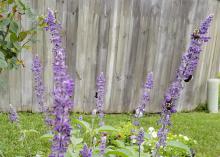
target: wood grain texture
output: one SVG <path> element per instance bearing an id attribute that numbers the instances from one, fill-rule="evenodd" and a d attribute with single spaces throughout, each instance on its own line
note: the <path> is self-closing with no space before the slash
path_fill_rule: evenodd
<path id="1" fill-rule="evenodd" d="M 185 88 L 181 93 L 181 97 L 177 105 L 177 111 L 192 110 L 201 103 L 206 103 L 207 99 L 207 79 L 215 76 L 220 69 L 220 2 L 216 0 L 107 0 L 25 0 L 31 5 L 37 14 L 45 14 L 48 7 L 56 10 L 58 19 L 63 27 L 63 44 L 66 49 L 67 55 L 66 61 L 68 66 L 70 75 L 74 77 L 75 82 L 74 109 L 75 112 L 90 112 L 95 106 L 96 78 L 100 72 L 104 72 L 106 79 L 105 111 L 109 113 L 117 113 L 133 111 L 138 104 L 147 73 L 153 70 L 154 74 L 155 86 L 151 93 L 152 101 L 145 109 L 149 112 L 157 112 L 161 110 L 160 104 L 166 89 L 175 76 L 175 71 L 178 67 L 181 56 L 186 50 L 189 44 L 190 34 L 207 15 L 211 13 L 215 14 L 214 20 L 211 26 L 209 34 L 212 39 L 203 49 L 198 67 L 195 73 L 194 78 Z M 1 80 L 5 81 L 4 86 L 1 86 L 0 97 L 0 111 L 7 111 L 9 102 L 13 104 L 19 110 L 25 111 L 30 110 L 34 112 L 38 111 L 36 100 L 34 96 L 32 76 L 30 68 L 31 62 L 34 55 L 39 55 L 42 61 L 44 68 L 43 77 L 45 85 L 46 95 L 46 104 L 52 106 L 51 92 L 53 88 L 52 73 L 52 59 L 51 45 L 48 33 L 42 32 L 38 32 L 37 37 L 38 42 L 32 45 L 32 52 L 26 52 L 22 53 L 21 58 L 26 64 L 26 68 L 21 68 L 16 71 L 5 72 L 0 75 Z M 31 23 L 25 19 L 21 22 L 26 28 L 30 27 Z"/>

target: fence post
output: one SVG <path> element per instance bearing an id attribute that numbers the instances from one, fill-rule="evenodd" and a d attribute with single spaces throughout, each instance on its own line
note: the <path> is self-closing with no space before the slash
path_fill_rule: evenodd
<path id="1" fill-rule="evenodd" d="M 208 109 L 210 113 L 218 113 L 218 105 L 219 89 L 219 84 L 220 80 L 218 79 L 208 79 L 208 93 L 207 91 L 208 95 Z"/>

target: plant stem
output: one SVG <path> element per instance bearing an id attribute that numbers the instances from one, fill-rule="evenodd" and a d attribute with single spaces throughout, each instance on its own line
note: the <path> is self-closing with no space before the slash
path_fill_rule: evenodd
<path id="1" fill-rule="evenodd" d="M 140 155 L 141 149 L 139 144 L 139 146 L 139 157 L 141 157 Z"/>

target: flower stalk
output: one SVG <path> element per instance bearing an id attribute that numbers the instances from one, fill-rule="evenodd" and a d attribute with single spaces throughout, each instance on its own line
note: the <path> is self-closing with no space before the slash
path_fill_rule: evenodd
<path id="1" fill-rule="evenodd" d="M 190 44 L 188 49 L 182 56 L 181 62 L 179 68 L 177 69 L 176 78 L 171 84 L 168 88 L 165 94 L 164 99 L 162 103 L 162 108 L 161 117 L 160 121 L 161 127 L 158 132 L 158 139 L 159 139 L 156 145 L 156 151 L 154 155 L 157 156 L 158 152 L 160 148 L 166 146 L 167 135 L 169 131 L 169 127 L 171 124 L 170 120 L 172 113 L 176 112 L 175 106 L 177 101 L 180 96 L 182 90 L 183 90 L 185 83 L 189 82 L 192 78 L 193 74 L 197 67 L 199 60 L 199 56 L 202 50 L 202 48 L 203 44 L 207 42 L 211 38 L 207 36 L 208 28 L 209 28 L 213 18 L 213 15 L 209 15 L 201 24 L 199 28 L 194 30 L 194 31 L 191 35 L 191 39 Z"/>
<path id="2" fill-rule="evenodd" d="M 52 48 L 53 56 L 53 75 L 54 79 L 53 98 L 53 102 L 52 115 L 54 116 L 53 123 L 54 136 L 51 151 L 50 157 L 63 157 L 67 150 L 68 146 L 70 142 L 70 136 L 72 128 L 70 124 L 70 120 L 69 115 L 71 110 L 73 106 L 73 101 L 72 103 L 71 96 L 73 95 L 74 85 L 73 79 L 67 74 L 67 67 L 65 61 L 66 56 L 65 55 L 65 51 L 63 47 L 62 48 L 61 30 L 61 26 L 57 21 L 54 13 L 52 10 L 48 9 L 48 14 L 46 18 L 45 17 L 45 22 L 47 25 L 46 30 L 50 32 L 51 37 L 51 41 L 53 45 L 53 50 Z"/>
<path id="3" fill-rule="evenodd" d="M 98 112 L 99 120 L 99 125 L 102 126 L 104 125 L 104 119 L 103 121 L 104 115 L 104 105 L 105 89 L 105 77 L 103 72 L 102 71 L 98 77 L 97 76 L 96 84 L 97 88 L 96 97 L 96 112 Z"/>

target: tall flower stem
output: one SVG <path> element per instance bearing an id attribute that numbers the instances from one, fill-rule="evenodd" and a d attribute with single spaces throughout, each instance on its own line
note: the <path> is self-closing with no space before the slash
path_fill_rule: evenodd
<path id="1" fill-rule="evenodd" d="M 136 109 L 135 112 L 135 116 L 134 114 L 135 121 L 132 123 L 136 126 L 140 125 L 139 124 L 138 118 L 139 118 L 144 115 L 145 109 L 145 108 L 148 104 L 150 100 L 150 91 L 153 87 L 153 72 L 152 72 L 148 73 L 148 74 L 146 78 L 146 82 L 145 82 L 143 91 L 142 96 L 140 102 L 140 103 Z"/>
<path id="2" fill-rule="evenodd" d="M 55 15 L 53 11 L 49 9 L 47 17 L 45 18 L 45 22 L 47 25 L 46 30 L 50 32 L 51 37 L 51 41 L 53 45 L 53 50 L 52 48 L 53 56 L 53 74 L 54 80 L 53 78 L 54 83 L 53 94 L 53 103 L 52 114 L 54 117 L 53 122 L 54 136 L 51 151 L 50 157 L 64 157 L 70 142 L 70 136 L 72 128 L 70 124 L 70 120 L 69 115 L 71 110 L 73 106 L 73 101 L 72 103 L 71 96 L 73 95 L 74 85 L 73 79 L 71 79 L 69 75 L 67 73 L 67 67 L 65 61 L 66 56 L 65 55 L 65 51 L 63 47 L 62 48 L 61 30 L 61 26 L 56 19 Z"/>
<path id="3" fill-rule="evenodd" d="M 199 28 L 194 30 L 194 31 L 191 35 L 191 39 L 190 44 L 188 49 L 182 56 L 181 62 L 179 68 L 177 69 L 176 78 L 171 84 L 168 88 L 165 94 L 164 99 L 162 103 L 162 109 L 160 121 L 161 125 L 162 125 L 158 132 L 158 139 L 159 139 L 156 145 L 156 149 L 153 156 L 157 156 L 159 152 L 160 147 L 162 147 L 166 146 L 166 143 L 167 135 L 169 131 L 169 127 L 171 124 L 170 120 L 172 113 L 176 112 L 175 106 L 177 101 L 180 96 L 181 92 L 183 89 L 185 84 L 191 80 L 194 72 L 196 70 L 199 60 L 199 56 L 202 50 L 202 48 L 203 44 L 209 40 L 211 38 L 206 36 L 208 29 L 213 18 L 213 15 L 210 15 L 201 23 Z"/>
<path id="4" fill-rule="evenodd" d="M 45 105 L 45 89 L 43 81 L 43 68 L 39 57 L 36 55 L 33 60 L 32 67 L 33 76 L 35 84 L 34 88 L 35 90 L 36 99 L 39 106 L 38 105 L 39 110 L 43 113 L 45 120 L 46 124 L 50 126 L 51 126 L 51 119 L 49 117 L 49 110 Z"/>
<path id="5" fill-rule="evenodd" d="M 96 109 L 98 113 L 99 119 L 99 125 L 102 126 L 104 125 L 104 119 L 103 121 L 104 115 L 104 105 L 105 89 L 105 79 L 104 74 L 102 71 L 98 77 L 97 76 L 96 84 L 97 88 L 96 97 Z"/>

